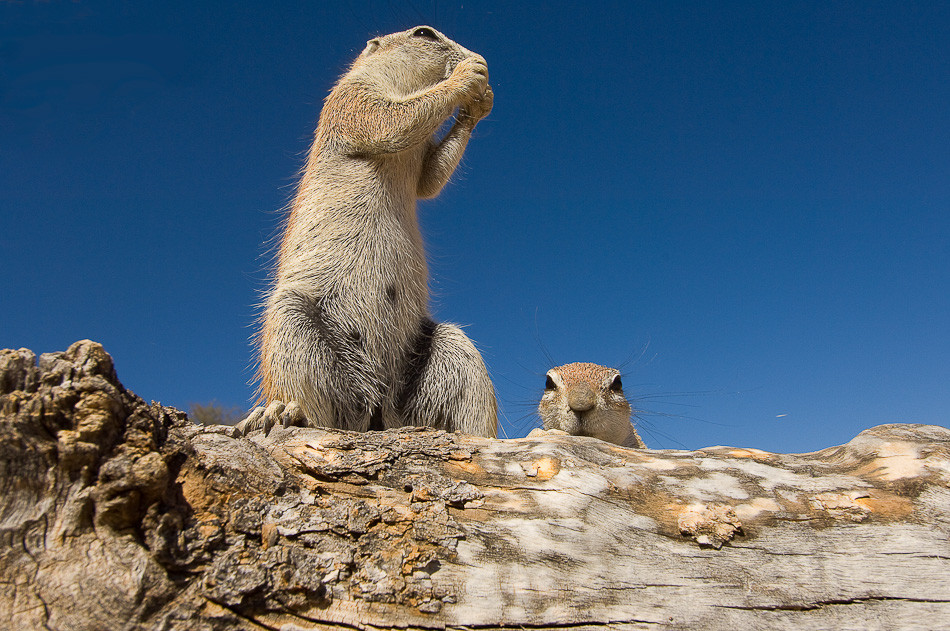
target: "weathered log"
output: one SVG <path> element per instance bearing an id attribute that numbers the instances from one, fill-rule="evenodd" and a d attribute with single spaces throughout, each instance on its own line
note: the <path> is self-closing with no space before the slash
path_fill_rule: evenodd
<path id="1" fill-rule="evenodd" d="M 725 447 L 688 451 L 633 450 L 582 437 L 492 440 L 419 428 L 363 433 L 280 427 L 241 440 L 229 428 L 194 426 L 181 411 L 144 402 L 119 384 L 111 359 L 98 344 L 86 341 L 38 360 L 30 351 L 0 351 L 0 627 L 14 629 L 95 630 L 401 628 L 795 628 L 878 629 L 950 627 L 950 432 L 936 425 L 884 425 L 867 430 L 845 445 L 799 456 Z"/>

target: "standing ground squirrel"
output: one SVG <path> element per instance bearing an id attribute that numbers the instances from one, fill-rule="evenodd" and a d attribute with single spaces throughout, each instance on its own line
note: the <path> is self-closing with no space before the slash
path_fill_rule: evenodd
<path id="1" fill-rule="evenodd" d="M 242 434 L 278 423 L 365 431 L 408 425 L 430 425 L 441 429 L 496 437 L 497 411 L 493 388 L 479 351 L 457 326 L 432 322 L 428 308 L 428 271 L 416 213 L 416 199 L 437 196 L 458 165 L 476 123 L 490 112 L 493 101 L 485 58 L 462 47 L 427 25 L 371 40 L 325 99 L 309 158 L 283 232 L 275 278 L 266 298 L 262 329 L 258 334 L 260 397 L 270 405 L 257 408 L 238 426 Z M 454 124 L 440 141 L 433 135 L 457 109 Z"/>
<path id="2" fill-rule="evenodd" d="M 620 373 L 616 370 L 591 363 L 571 363 L 548 370 L 544 393 L 537 409 L 543 423 L 543 430 L 535 429 L 528 436 L 541 436 L 547 433 L 559 433 L 588 436 L 628 447 L 641 448 L 646 447 L 631 421 L 632 409 L 623 392 Z"/>

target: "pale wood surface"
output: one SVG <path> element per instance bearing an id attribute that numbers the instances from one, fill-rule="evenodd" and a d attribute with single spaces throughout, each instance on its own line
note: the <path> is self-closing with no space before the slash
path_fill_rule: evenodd
<path id="1" fill-rule="evenodd" d="M 83 341 L 65 353 L 45 355 L 36 369 L 29 351 L 0 351 L 0 583 L 0 628 L 92 629 L 529 628 L 873 629 L 950 628 L 950 432 L 939 426 L 885 425 L 867 430 L 845 445 L 809 454 L 775 454 L 744 448 L 717 447 L 696 451 L 632 450 L 588 438 L 562 436 L 496 441 L 415 428 L 362 434 L 280 427 L 239 440 L 229 428 L 193 426 L 180 412 L 143 402 L 118 384 L 109 356 L 96 344 Z"/>

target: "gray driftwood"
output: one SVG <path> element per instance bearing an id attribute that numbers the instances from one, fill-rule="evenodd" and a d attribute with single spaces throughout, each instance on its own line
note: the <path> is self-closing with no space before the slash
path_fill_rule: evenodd
<path id="1" fill-rule="evenodd" d="M 196 426 L 177 410 L 143 402 L 118 382 L 111 359 L 99 345 L 86 341 L 38 360 L 28 350 L 0 351 L 0 628 L 73 630 L 481 628 L 704 628 L 889 629 L 950 627 L 950 430 L 938 426 L 888 425 L 868 429 L 846 445 L 808 454 L 786 455 L 729 447 L 687 451 L 631 450 L 584 437 L 494 440 L 413 428 L 363 434 L 283 427 L 245 439 L 234 438 L 230 428 Z"/>

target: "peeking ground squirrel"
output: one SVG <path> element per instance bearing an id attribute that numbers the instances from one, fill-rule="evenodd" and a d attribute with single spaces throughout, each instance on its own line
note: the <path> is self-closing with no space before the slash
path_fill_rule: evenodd
<path id="1" fill-rule="evenodd" d="M 640 448 L 646 447 L 631 421 L 632 409 L 623 392 L 620 373 L 616 370 L 591 363 L 571 363 L 548 370 L 544 393 L 537 409 L 543 423 L 543 429 L 534 429 L 528 437 L 542 436 L 547 433 L 559 433 L 588 436 L 627 447 Z"/>
<path id="2" fill-rule="evenodd" d="M 464 48 L 428 26 L 422 26 L 371 40 L 326 98 L 304 173 L 283 232 L 274 280 L 266 298 L 262 329 L 258 335 L 260 398 L 270 404 L 256 408 L 238 427 L 243 434 L 278 423 L 362 431 L 420 424 L 495 438 L 498 410 L 492 385 L 479 351 L 456 325 L 434 323 L 429 314 L 427 265 L 416 214 L 416 198 L 436 197 L 457 167 L 476 123 L 490 112 L 493 101 L 485 58 Z M 454 124 L 440 141 L 433 135 L 457 109 Z"/>

